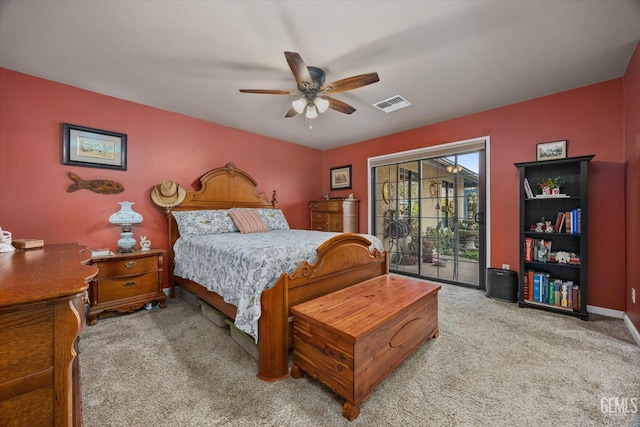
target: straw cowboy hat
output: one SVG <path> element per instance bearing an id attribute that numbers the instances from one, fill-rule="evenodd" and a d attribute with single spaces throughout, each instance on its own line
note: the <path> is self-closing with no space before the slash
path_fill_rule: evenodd
<path id="1" fill-rule="evenodd" d="M 186 190 L 182 188 L 175 182 L 167 180 L 159 184 L 155 185 L 151 193 L 151 198 L 156 205 L 163 207 L 172 207 L 181 203 L 185 198 L 186 194 Z"/>

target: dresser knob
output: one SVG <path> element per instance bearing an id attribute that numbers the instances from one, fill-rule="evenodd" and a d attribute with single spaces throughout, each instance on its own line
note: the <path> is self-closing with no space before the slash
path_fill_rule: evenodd
<path id="1" fill-rule="evenodd" d="M 129 281 L 124 284 L 124 287 L 131 287 L 137 284 L 136 283 L 135 281 Z"/>
<path id="2" fill-rule="evenodd" d="M 124 262 L 125 267 L 130 269 L 136 266 L 137 264 L 137 262 L 135 261 Z"/>

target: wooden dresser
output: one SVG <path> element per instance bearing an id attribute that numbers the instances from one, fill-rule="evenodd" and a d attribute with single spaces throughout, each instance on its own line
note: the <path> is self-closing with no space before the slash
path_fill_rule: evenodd
<path id="1" fill-rule="evenodd" d="M 152 249 L 145 251 L 139 251 L 92 258 L 91 263 L 99 269 L 99 273 L 90 284 L 90 294 L 89 325 L 95 325 L 99 314 L 105 311 L 130 312 L 136 310 L 153 301 L 159 301 L 162 308 L 166 307 L 166 296 L 162 290 L 163 286 L 162 274 L 163 270 L 163 256 L 166 252 L 161 249 Z"/>
<path id="2" fill-rule="evenodd" d="M 77 357 L 77 339 L 85 324 L 83 296 L 88 286 L 87 282 L 97 273 L 97 268 L 84 264 L 90 260 L 90 253 L 83 247 L 76 244 L 58 244 L 32 250 L 0 253 L 0 426 L 82 426 L 79 361 Z"/>
<path id="3" fill-rule="evenodd" d="M 359 200 L 353 199 L 325 199 L 310 201 L 311 230 L 334 232 L 348 232 L 359 233 Z"/>

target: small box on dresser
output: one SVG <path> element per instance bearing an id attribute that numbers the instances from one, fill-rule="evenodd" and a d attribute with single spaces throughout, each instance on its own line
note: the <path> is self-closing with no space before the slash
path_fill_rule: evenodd
<path id="1" fill-rule="evenodd" d="M 165 251 L 161 249 L 151 249 L 151 250 L 92 257 L 91 263 L 99 269 L 98 274 L 90 284 L 89 291 L 90 304 L 89 311 L 89 325 L 96 325 L 98 315 L 106 311 L 125 312 L 131 312 L 142 307 L 147 303 L 159 301 L 161 307 L 166 307 L 166 296 L 162 290 L 163 286 L 162 274 L 163 270 L 163 256 Z"/>

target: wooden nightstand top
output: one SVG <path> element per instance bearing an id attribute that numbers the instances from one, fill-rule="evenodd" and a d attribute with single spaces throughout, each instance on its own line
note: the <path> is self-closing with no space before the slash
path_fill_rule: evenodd
<path id="1" fill-rule="evenodd" d="M 112 259 L 121 260 L 129 258 L 135 258 L 135 259 L 144 257 L 162 255 L 166 253 L 166 251 L 162 249 L 149 249 L 151 250 L 144 251 L 138 250 L 134 252 L 124 253 L 117 253 L 113 255 L 95 256 L 91 257 L 91 262 L 102 262 L 112 260 Z"/>

